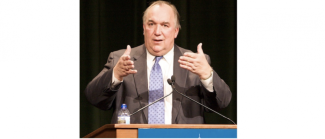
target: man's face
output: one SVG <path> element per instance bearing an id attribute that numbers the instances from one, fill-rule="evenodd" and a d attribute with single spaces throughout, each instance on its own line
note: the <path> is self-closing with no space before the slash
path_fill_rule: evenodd
<path id="1" fill-rule="evenodd" d="M 174 40 L 177 36 L 178 34 L 179 28 L 176 28 L 176 25 L 175 16 L 172 10 L 172 8 L 167 5 L 163 4 L 161 5 L 156 5 L 150 8 L 145 16 L 145 22 L 143 25 L 144 33 L 145 45 L 147 49 L 150 53 L 151 54 L 155 56 L 160 56 L 164 55 L 169 52 L 172 48 L 174 44 Z"/>

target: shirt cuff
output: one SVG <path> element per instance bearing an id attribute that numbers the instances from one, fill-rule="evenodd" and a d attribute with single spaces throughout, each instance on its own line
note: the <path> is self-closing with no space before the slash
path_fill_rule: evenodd
<path id="1" fill-rule="evenodd" d="M 210 74 L 212 74 L 208 79 L 204 80 L 201 79 L 201 81 L 203 85 L 209 92 L 213 92 L 213 72 Z"/>
<path id="2" fill-rule="evenodd" d="M 116 78 L 115 79 L 114 72 L 113 70 L 112 77 L 112 85 L 115 86 L 119 85 L 122 81 L 123 83 L 123 80 L 121 81 Z"/>

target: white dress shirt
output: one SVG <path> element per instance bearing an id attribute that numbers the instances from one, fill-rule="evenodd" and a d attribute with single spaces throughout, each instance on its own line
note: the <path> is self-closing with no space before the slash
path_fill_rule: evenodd
<path id="1" fill-rule="evenodd" d="M 167 54 L 163 56 L 163 57 L 159 62 L 159 64 L 161 68 L 163 73 L 164 89 L 164 95 L 168 95 L 171 91 L 172 93 L 172 87 L 168 84 L 167 79 L 171 78 L 172 74 L 173 76 L 174 55 L 174 46 Z M 164 99 L 165 105 L 165 124 L 172 124 L 172 94 Z M 155 62 L 155 56 L 151 55 L 146 49 L 147 57 L 147 80 L 150 81 L 150 76 L 151 70 Z M 201 81 L 204 86 L 208 91 L 213 92 L 213 84 L 212 80 L 213 75 L 208 78 L 209 79 L 203 80 L 201 80 Z M 116 85 L 120 83 L 124 81 L 120 81 L 113 76 L 112 77 L 112 82 L 115 86 Z M 149 89 L 149 82 L 148 84 L 148 91 Z M 114 71 L 113 74 L 114 76 Z"/>

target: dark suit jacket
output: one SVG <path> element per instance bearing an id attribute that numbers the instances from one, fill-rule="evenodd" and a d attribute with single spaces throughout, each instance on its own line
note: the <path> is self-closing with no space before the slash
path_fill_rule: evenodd
<path id="1" fill-rule="evenodd" d="M 101 109 L 106 110 L 114 108 L 114 111 L 111 123 L 116 123 L 117 113 L 123 103 L 127 104 L 128 110 L 132 113 L 144 106 L 148 104 L 148 86 L 147 75 L 146 52 L 146 46 L 141 45 L 132 49 L 130 54 L 132 62 L 134 60 L 134 65 L 138 72 L 133 75 L 129 75 L 123 78 L 123 82 L 118 86 L 112 86 L 112 75 L 113 69 L 119 59 L 123 54 L 125 50 L 120 50 L 110 53 L 110 54 L 104 68 L 88 85 L 85 92 L 88 100 L 91 104 Z M 213 76 L 213 86 L 214 91 L 213 93 L 206 90 L 200 80 L 199 76 L 180 67 L 178 60 L 185 52 L 190 52 L 190 51 L 175 45 L 174 52 L 174 69 L 173 73 L 175 77 L 175 86 L 178 91 L 185 94 L 193 99 L 202 103 L 215 110 L 226 107 L 230 102 L 232 95 L 228 86 L 218 75 L 214 70 Z M 172 112 L 172 124 L 200 124 L 204 123 L 203 112 L 206 110 L 203 107 L 173 91 Z M 131 124 L 142 123 L 148 124 L 148 108 L 131 116 Z M 210 65 L 210 59 L 208 55 L 206 57 Z"/>

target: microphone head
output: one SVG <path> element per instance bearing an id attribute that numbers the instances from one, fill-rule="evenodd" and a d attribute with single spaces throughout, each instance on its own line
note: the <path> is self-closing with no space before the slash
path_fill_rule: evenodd
<path id="1" fill-rule="evenodd" d="M 174 82 L 175 82 L 175 76 L 173 74 L 171 77 L 171 81 Z"/>
<path id="2" fill-rule="evenodd" d="M 167 79 L 168 84 L 171 85 L 172 85 L 172 83 L 171 79 Z"/>

